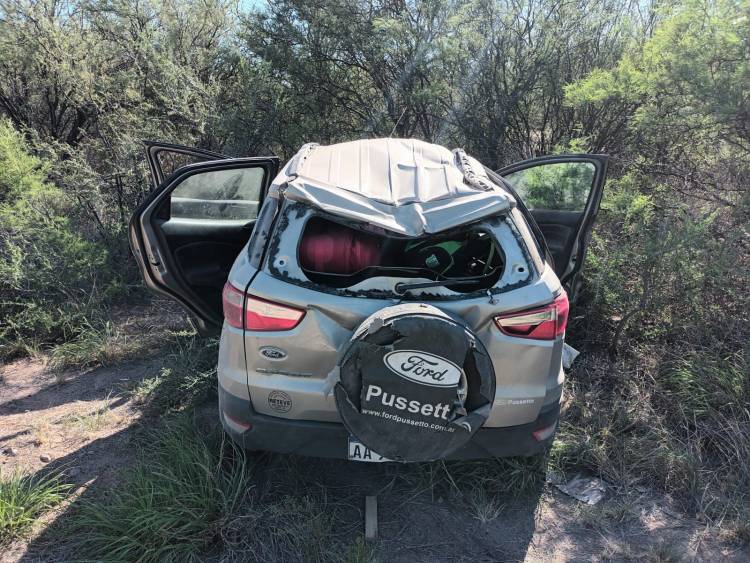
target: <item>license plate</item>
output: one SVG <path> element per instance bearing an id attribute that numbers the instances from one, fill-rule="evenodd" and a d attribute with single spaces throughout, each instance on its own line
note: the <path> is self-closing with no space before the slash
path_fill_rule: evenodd
<path id="1" fill-rule="evenodd" d="M 350 437 L 348 447 L 348 459 L 352 461 L 367 462 L 386 462 L 391 460 L 382 456 L 371 450 L 364 445 L 359 440 Z"/>

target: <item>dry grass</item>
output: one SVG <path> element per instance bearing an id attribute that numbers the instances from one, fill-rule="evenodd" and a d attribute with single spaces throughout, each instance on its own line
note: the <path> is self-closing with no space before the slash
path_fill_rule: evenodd
<path id="1" fill-rule="evenodd" d="M 137 341 L 128 337 L 111 322 L 108 321 L 100 325 L 89 322 L 82 326 L 74 338 L 53 347 L 49 353 L 49 367 L 54 370 L 60 372 L 71 369 L 83 369 L 114 364 L 124 359 L 135 352 L 138 347 Z"/>
<path id="2" fill-rule="evenodd" d="M 469 493 L 467 500 L 469 504 L 470 510 L 474 518 L 483 524 L 487 524 L 497 519 L 502 513 L 506 506 L 505 503 L 501 502 L 498 497 L 490 495 L 483 487 L 478 487 Z"/>
<path id="3" fill-rule="evenodd" d="M 45 418 L 41 418 L 33 424 L 30 430 L 30 434 L 32 438 L 32 443 L 37 447 L 50 444 L 54 435 L 51 421 Z"/>
<path id="4" fill-rule="evenodd" d="M 64 416 L 57 421 L 57 424 L 69 425 L 77 427 L 80 431 L 88 433 L 95 433 L 113 424 L 112 407 L 112 401 L 111 396 L 108 396 L 102 405 L 92 411 L 83 414 L 77 413 L 71 413 Z"/>
<path id="5" fill-rule="evenodd" d="M 660 357 L 652 350 L 639 350 L 637 356 L 645 361 L 629 358 L 613 361 L 603 355 L 590 355 L 579 364 L 569 379 L 568 411 L 551 453 L 551 463 L 559 471 L 573 471 L 583 468 L 602 477 L 621 491 L 628 492 L 639 486 L 649 487 L 671 494 L 685 511 L 715 525 L 732 526 L 735 521 L 742 522 L 750 502 L 750 418 L 747 367 L 739 356 L 718 360 L 712 355 L 693 354 L 674 360 L 674 355 Z"/>

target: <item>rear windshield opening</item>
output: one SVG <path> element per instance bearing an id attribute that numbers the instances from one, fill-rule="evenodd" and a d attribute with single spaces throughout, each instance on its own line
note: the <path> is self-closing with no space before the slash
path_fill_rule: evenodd
<path id="1" fill-rule="evenodd" d="M 475 282 L 452 285 L 446 283 L 445 287 L 457 292 L 466 293 L 489 288 L 495 285 L 502 274 L 504 257 L 493 236 L 485 230 L 478 228 L 467 228 L 435 236 L 407 238 L 365 227 L 357 228 L 332 221 L 322 217 L 313 217 L 307 223 L 301 237 L 298 253 L 299 263 L 306 278 L 316 283 L 337 288 L 349 287 L 369 278 L 380 276 L 404 278 L 424 278 L 437 281 L 459 278 L 477 277 Z"/>

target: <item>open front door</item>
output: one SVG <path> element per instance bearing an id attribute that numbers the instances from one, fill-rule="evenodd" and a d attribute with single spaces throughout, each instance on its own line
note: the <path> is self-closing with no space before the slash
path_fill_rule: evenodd
<path id="1" fill-rule="evenodd" d="M 607 169 L 608 155 L 575 154 L 541 157 L 517 163 L 497 171 L 512 187 L 531 213 L 543 235 L 554 261 L 555 270 L 573 300 L 577 289 L 576 278 L 582 267 L 594 220 L 599 210 Z"/>
<path id="2" fill-rule="evenodd" d="M 130 220 L 129 233 L 131 246 L 147 286 L 155 292 L 175 299 L 191 313 L 203 334 L 220 329 L 223 322 L 221 294 L 233 262 L 252 234 L 260 206 L 268 186 L 278 170 L 278 157 L 229 158 L 201 150 L 147 143 L 147 152 L 156 187 L 134 212 Z M 164 157 L 203 161 L 181 166 L 165 178 Z"/>

